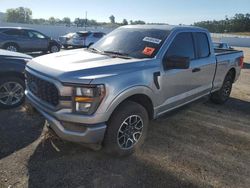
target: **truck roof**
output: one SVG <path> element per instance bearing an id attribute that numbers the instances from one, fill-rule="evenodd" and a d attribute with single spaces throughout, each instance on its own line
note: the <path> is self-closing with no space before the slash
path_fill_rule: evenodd
<path id="1" fill-rule="evenodd" d="M 153 25 L 147 24 L 145 25 L 129 25 L 123 26 L 121 27 L 128 28 L 133 28 L 150 29 L 157 29 L 169 31 L 176 30 L 185 30 L 189 29 L 187 30 L 203 31 L 207 31 L 208 30 L 200 27 L 192 26 L 176 25 L 163 25 L 165 24 L 160 25 L 156 25 L 152 24 Z"/>

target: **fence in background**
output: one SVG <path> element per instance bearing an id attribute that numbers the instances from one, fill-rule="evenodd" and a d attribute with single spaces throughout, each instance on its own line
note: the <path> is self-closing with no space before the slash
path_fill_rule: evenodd
<path id="1" fill-rule="evenodd" d="M 214 41 L 219 42 L 223 42 L 227 43 L 231 46 L 242 47 L 250 47 L 250 36 L 235 35 L 229 34 L 225 34 L 211 33 L 211 37 L 212 37 Z"/>
<path id="2" fill-rule="evenodd" d="M 55 39 L 58 39 L 58 37 L 66 34 L 72 32 L 83 31 L 86 29 L 83 27 L 70 27 L 62 26 L 42 25 L 28 24 L 12 23 L 0 22 L 0 27 L 25 27 L 34 29 L 39 31 Z M 230 46 L 245 47 L 250 47 L 250 36 L 243 36 L 237 35 L 225 34 L 211 33 L 211 35 L 214 41 L 221 42 L 225 42 L 229 44 Z M 87 27 L 86 30 L 96 31 L 100 31 L 105 33 L 109 33 L 111 31 L 116 28 L 107 27 L 103 27 L 97 26 L 99 27 Z"/>
<path id="3" fill-rule="evenodd" d="M 12 23 L 0 22 L 0 27 L 22 27 L 31 28 L 41 32 L 55 39 L 58 39 L 58 37 L 66 34 L 71 32 L 84 31 L 85 29 L 85 27 L 79 27 L 71 26 L 73 27 L 61 26 L 43 25 L 28 24 Z M 86 30 L 91 31 L 98 31 L 106 33 L 108 33 L 114 29 L 115 28 L 107 27 L 101 27 L 97 26 L 99 27 L 87 27 Z"/>

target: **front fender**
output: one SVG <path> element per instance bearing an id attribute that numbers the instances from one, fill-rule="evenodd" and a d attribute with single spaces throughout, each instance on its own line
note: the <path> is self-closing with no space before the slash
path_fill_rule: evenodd
<path id="1" fill-rule="evenodd" d="M 155 101 L 153 96 L 153 90 L 148 87 L 144 86 L 134 86 L 130 88 L 128 88 L 119 93 L 111 102 L 108 107 L 106 111 L 106 113 L 108 117 L 107 119 L 109 119 L 112 114 L 117 107 L 124 101 L 128 98 L 132 96 L 137 94 L 141 94 L 145 95 L 151 99 L 153 106 L 155 106 Z"/>

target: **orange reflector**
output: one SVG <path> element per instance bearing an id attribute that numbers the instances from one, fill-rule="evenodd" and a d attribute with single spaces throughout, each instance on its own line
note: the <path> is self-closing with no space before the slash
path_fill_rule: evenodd
<path id="1" fill-rule="evenodd" d="M 75 97 L 75 102 L 93 102 L 94 99 L 93 98 L 83 97 Z"/>

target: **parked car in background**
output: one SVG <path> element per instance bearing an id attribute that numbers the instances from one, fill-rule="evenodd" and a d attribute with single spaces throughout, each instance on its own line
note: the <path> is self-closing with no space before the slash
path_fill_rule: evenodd
<path id="1" fill-rule="evenodd" d="M 111 32 L 89 48 L 82 50 L 63 51 L 57 55 L 51 54 L 32 59 L 26 66 L 27 84 L 26 95 L 29 101 L 47 120 L 50 127 L 62 138 L 70 141 L 88 144 L 103 144 L 105 150 L 114 155 L 128 155 L 134 152 L 143 142 L 146 136 L 149 119 L 155 119 L 165 113 L 205 96 L 210 96 L 212 101 L 219 104 L 226 102 L 229 98 L 233 83 L 238 79 L 243 63 L 243 51 L 220 49 L 214 50 L 209 31 L 201 28 L 163 25 L 132 25 L 121 27 Z"/>
<path id="2" fill-rule="evenodd" d="M 19 53 L 7 51 L 8 50 L 0 50 L 0 108 L 10 108 L 15 107 L 21 104 L 24 100 L 25 81 L 24 80 L 24 71 L 26 63 L 32 58 L 31 56 Z"/>
<path id="3" fill-rule="evenodd" d="M 64 48 L 73 47 L 88 47 L 95 43 L 96 42 L 100 39 L 106 34 L 102 32 L 80 31 L 78 32 L 74 33 L 69 33 L 63 36 L 59 37 L 59 41 L 60 41 Z"/>
<path id="4" fill-rule="evenodd" d="M 55 40 L 43 34 L 42 33 L 32 29 L 15 27 L 0 27 L 0 48 L 15 52 L 32 52 L 41 51 L 45 53 L 49 51 L 52 53 L 60 51 L 61 45 Z"/>
<path id="5" fill-rule="evenodd" d="M 215 42 L 214 43 L 213 42 L 214 48 L 223 49 L 234 49 L 226 43 L 220 42 Z"/>

